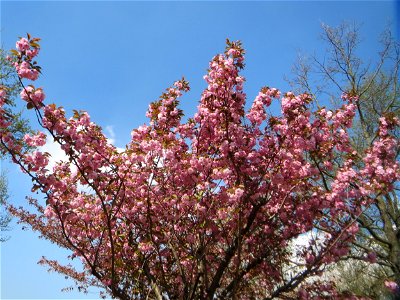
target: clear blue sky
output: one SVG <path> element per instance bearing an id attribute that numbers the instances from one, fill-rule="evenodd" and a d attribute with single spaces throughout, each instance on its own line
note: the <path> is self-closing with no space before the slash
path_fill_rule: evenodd
<path id="1" fill-rule="evenodd" d="M 45 89 L 48 101 L 63 105 L 69 113 L 73 108 L 87 110 L 94 120 L 104 127 L 113 128 L 116 146 L 123 147 L 129 140 L 131 129 L 146 122 L 145 112 L 149 103 L 160 95 L 165 88 L 184 75 L 190 81 L 192 90 L 183 100 L 182 106 L 188 116 L 194 113 L 201 92 L 205 85 L 202 78 L 213 55 L 223 51 L 226 38 L 242 40 L 247 51 L 244 75 L 247 79 L 245 88 L 250 102 L 261 87 L 267 85 L 287 90 L 288 86 L 282 76 L 290 74 L 290 69 L 299 51 L 324 53 L 319 37 L 322 22 L 334 26 L 345 20 L 359 22 L 364 40 L 361 55 L 373 58 L 379 48 L 376 42 L 380 33 L 389 21 L 394 29 L 400 28 L 398 18 L 399 3 L 386 1 L 372 2 L 327 2 L 323 1 L 267 2 L 104 2 L 80 1 L 60 2 L 56 1 L 40 2 L 1 1 L 1 45 L 7 49 L 14 47 L 17 37 L 29 33 L 42 39 L 42 49 L 38 60 L 43 69 L 43 75 L 37 84 Z M 36 234 L 29 231 L 22 231 L 20 225 L 14 225 L 9 241 L 1 245 L 1 299 L 97 299 L 98 294 L 94 291 L 86 296 L 77 292 L 61 293 L 60 289 L 73 284 L 57 274 L 47 273 L 45 268 L 36 264 L 42 255 L 51 258 L 63 258 L 67 254 L 46 241 L 38 239 Z M 15 167 L 3 162 L 1 167 L 8 170 L 11 200 L 18 205 L 24 203 L 24 197 L 30 194 L 30 182 Z"/>

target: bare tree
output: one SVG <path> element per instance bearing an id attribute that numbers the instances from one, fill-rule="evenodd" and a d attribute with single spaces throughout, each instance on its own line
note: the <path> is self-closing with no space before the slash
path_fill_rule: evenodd
<path id="1" fill-rule="evenodd" d="M 367 297 L 371 299 L 382 300 L 394 300 L 395 297 L 384 285 L 385 278 L 389 277 L 391 272 L 389 268 L 376 264 L 372 264 L 359 260 L 347 259 L 349 260 L 341 261 L 334 265 L 327 271 L 326 276 L 331 279 L 333 278 L 340 293 L 344 294 L 349 293 L 361 297 Z"/>
<path id="2" fill-rule="evenodd" d="M 358 113 L 355 129 L 352 133 L 352 140 L 361 155 L 376 137 L 379 120 L 382 116 L 389 115 L 400 117 L 400 97 L 399 78 L 400 46 L 399 42 L 395 40 L 389 27 L 382 33 L 380 41 L 381 48 L 375 60 L 363 61 L 359 52 L 362 48 L 360 36 L 360 27 L 355 24 L 344 23 L 335 28 L 323 25 L 322 39 L 327 47 L 323 56 L 313 55 L 300 57 L 294 65 L 292 77 L 288 80 L 294 90 L 309 93 L 315 98 L 328 100 L 337 105 L 338 101 L 334 97 L 338 91 L 350 93 L 358 97 L 357 107 Z M 358 219 L 360 230 L 351 252 L 347 258 L 363 261 L 368 258 L 375 260 L 376 254 L 376 263 L 384 269 L 376 273 L 396 281 L 400 287 L 400 219 L 399 184 L 397 183 L 394 190 L 383 191 Z M 320 101 L 317 106 L 323 106 Z"/>

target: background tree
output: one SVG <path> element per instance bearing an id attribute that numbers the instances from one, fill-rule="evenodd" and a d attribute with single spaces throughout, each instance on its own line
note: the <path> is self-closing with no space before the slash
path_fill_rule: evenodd
<path id="1" fill-rule="evenodd" d="M 5 205 L 8 197 L 7 188 L 7 179 L 5 175 L 1 173 L 0 180 L 0 203 L 1 207 L 0 214 L 0 229 L 1 231 L 0 242 L 3 242 L 7 240 L 7 236 L 4 235 L 4 231 L 5 232 L 9 230 L 9 224 L 11 220 L 10 216 L 6 210 Z"/>
<path id="2" fill-rule="evenodd" d="M 372 264 L 366 261 L 351 259 L 339 261 L 337 264 L 331 266 L 326 274 L 327 278 L 333 278 L 339 291 L 343 293 L 349 292 L 360 297 L 368 297 L 369 299 L 382 300 L 396 299 L 392 292 L 387 288 L 385 286 L 385 282 L 392 274 L 390 268 L 384 267 L 378 264 Z"/>
<path id="3" fill-rule="evenodd" d="M 362 47 L 358 26 L 348 23 L 344 23 L 336 28 L 323 25 L 322 38 L 325 42 L 327 47 L 323 57 L 315 55 L 306 57 L 300 57 L 293 67 L 293 78 L 288 80 L 296 90 L 306 91 L 313 95 L 315 99 L 326 99 L 335 104 L 335 95 L 339 92 L 349 91 L 360 100 L 356 102 L 358 114 L 354 121 L 354 127 L 351 133 L 351 140 L 359 155 L 363 155 L 368 148 L 377 138 L 376 132 L 381 118 L 388 115 L 399 117 L 400 109 L 399 69 L 400 57 L 400 47 L 389 29 L 382 33 L 380 42 L 382 47 L 376 60 L 363 61 L 358 54 Z M 396 181 L 394 188 L 376 197 L 373 202 L 357 220 L 361 228 L 353 245 L 352 251 L 348 257 L 362 261 L 368 259 L 378 263 L 383 269 L 376 273 L 386 277 L 389 269 L 389 276 L 400 285 L 400 218 L 399 185 Z M 395 136 L 399 139 L 399 132 L 395 131 Z M 398 151 L 395 158 L 398 160 Z M 383 277 L 378 280 L 383 282 Z"/>
<path id="4" fill-rule="evenodd" d="M 11 107 L 15 106 L 14 100 L 20 91 L 20 87 L 15 69 L 7 59 L 7 54 L 4 49 L 0 48 L 0 85 L 6 96 Z M 0 241 L 5 241 L 8 237 L 2 234 L 9 230 L 9 223 L 11 219 L 4 206 L 8 196 L 7 181 L 7 177 L 4 171 L 0 169 L 0 230 L 1 232 Z M 21 112 L 17 113 L 10 109 L 7 109 L 6 113 L 11 116 L 12 123 L 10 126 L 10 130 L 14 133 L 17 139 L 22 140 L 23 135 L 31 131 L 26 120 L 21 117 Z M 0 159 L 2 160 L 6 158 L 3 151 L 0 151 Z"/>

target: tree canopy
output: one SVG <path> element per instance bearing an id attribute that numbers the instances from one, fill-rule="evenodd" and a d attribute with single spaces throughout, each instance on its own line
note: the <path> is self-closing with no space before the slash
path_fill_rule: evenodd
<path id="1" fill-rule="evenodd" d="M 263 86 L 247 112 L 245 108 L 246 95 L 243 90 L 244 77 L 239 74 L 244 67 L 244 50 L 240 42 L 227 41 L 226 51 L 212 58 L 205 79 L 207 86 L 201 96 L 197 112 L 186 122 L 182 121 L 183 112 L 179 107 L 179 97 L 190 88 L 185 78 L 177 81 L 150 105 L 147 113 L 149 123 L 132 130 L 130 142 L 122 152 L 108 142 L 100 127 L 91 121 L 88 112 L 76 111 L 68 118 L 64 109 L 56 104 L 46 104 L 44 89 L 24 84 L 22 79 L 34 81 L 40 76 L 40 67 L 34 60 L 39 51 L 39 39 L 28 36 L 18 41 L 11 60 L 21 80 L 21 98 L 36 115 L 42 130 L 34 134 L 26 134 L 22 142 L 9 130 L 10 118 L 4 113 L 8 103 L 3 92 L 1 98 L 0 143 L 33 182 L 32 190 L 45 195 L 46 202 L 31 198 L 29 202 L 37 211 L 9 206 L 11 213 L 55 244 L 71 251 L 71 259 L 80 258 L 84 267 L 83 273 L 45 257 L 40 261 L 54 270 L 74 279 L 81 290 L 91 285 L 100 286 L 113 297 L 121 299 L 252 299 L 297 298 L 304 299 L 340 297 L 332 283 L 319 281 L 318 277 L 326 267 L 347 254 L 358 230 L 357 219 L 376 198 L 393 190 L 393 184 L 400 177 L 400 165 L 395 159 L 400 145 L 392 133 L 399 127 L 399 119 L 392 115 L 381 116 L 375 139 L 362 155 L 352 145 L 349 132 L 356 114 L 359 98 L 351 90 L 340 95 L 342 105 L 336 109 L 320 108 L 312 110 L 313 97 L 309 94 L 282 93 L 277 89 Z M 48 140 L 57 142 L 70 160 L 49 167 L 49 154 L 39 150 Z M 290 243 L 306 233 L 312 237 L 307 245 L 290 248 Z M 281 114 L 273 117 L 268 109 L 272 101 L 280 101 Z M 31 148 L 23 147 L 23 142 Z"/>

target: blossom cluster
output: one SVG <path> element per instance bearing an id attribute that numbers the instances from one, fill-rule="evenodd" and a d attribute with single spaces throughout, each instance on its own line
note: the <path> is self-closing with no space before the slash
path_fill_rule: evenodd
<path id="1" fill-rule="evenodd" d="M 20 94 L 21 99 L 22 99 L 28 102 L 29 104 L 30 100 L 35 106 L 39 106 L 43 101 L 45 99 L 45 95 L 42 88 L 37 88 L 37 90 L 34 86 L 30 85 L 29 85 L 22 90 Z"/>
<path id="2" fill-rule="evenodd" d="M 18 75 L 21 79 L 25 78 L 34 81 L 38 79 L 40 72 L 40 66 L 37 65 L 36 61 L 33 60 L 38 54 L 40 50 L 40 45 L 37 43 L 41 40 L 38 38 L 31 38 L 28 33 L 27 38 L 20 38 L 20 40 L 16 42 L 16 50 L 11 50 L 12 56 L 8 57 L 11 62 L 15 68 Z M 30 99 L 28 95 L 31 91 L 29 90 L 25 90 L 25 97 L 22 98 L 28 102 Z M 35 102 L 39 102 L 43 101 L 44 95 L 42 96 L 36 96 L 34 101 Z M 20 96 L 23 96 L 24 91 L 22 91 Z M 39 101 L 37 100 L 42 99 Z"/>
<path id="3" fill-rule="evenodd" d="M 35 80 L 38 78 L 40 69 L 34 66 L 34 63 L 32 63 L 33 58 L 38 55 L 40 48 L 37 43 L 40 39 L 35 38 L 31 40 L 29 35 L 27 39 L 22 37 L 16 44 L 16 48 L 17 50 L 13 53 L 17 60 L 13 62 L 14 67 L 15 67 L 18 74 L 21 78 L 26 78 L 31 80 Z"/>

